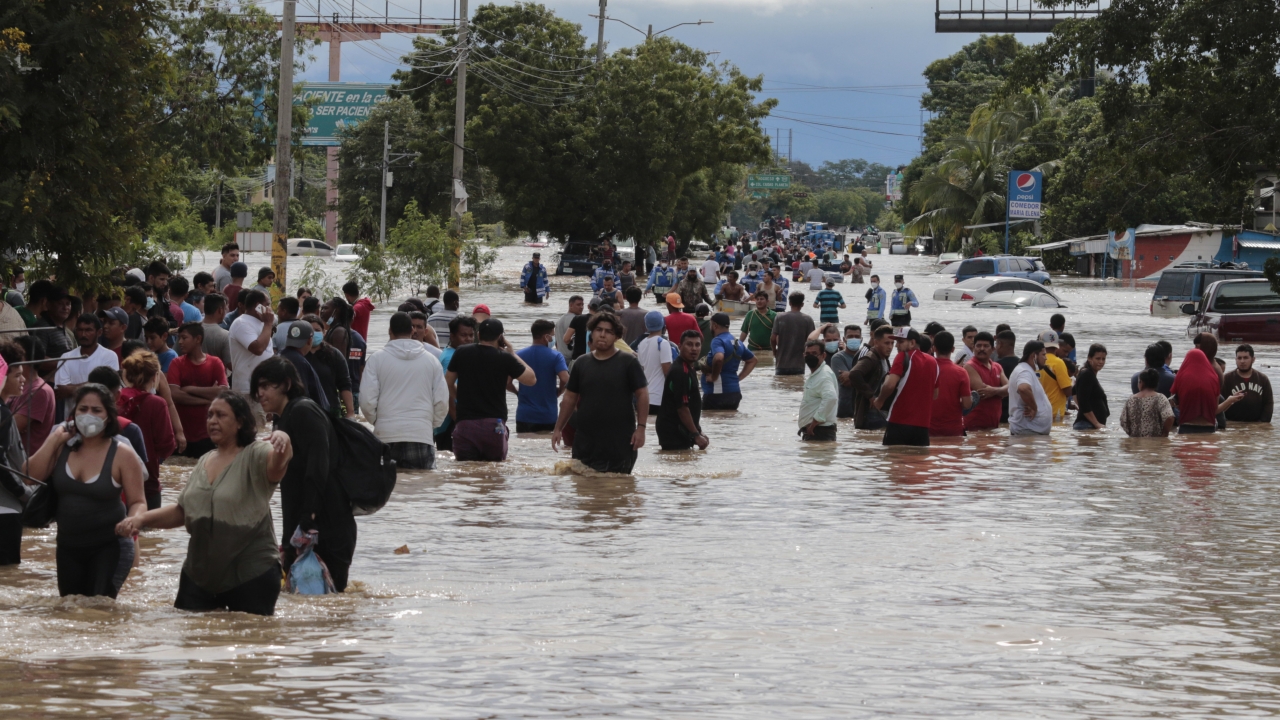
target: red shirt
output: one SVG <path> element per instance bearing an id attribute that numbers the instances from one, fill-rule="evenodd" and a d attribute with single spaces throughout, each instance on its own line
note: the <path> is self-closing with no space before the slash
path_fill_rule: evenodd
<path id="1" fill-rule="evenodd" d="M 370 315 L 375 306 L 368 297 L 359 299 L 352 307 L 353 311 L 353 319 L 351 323 L 351 328 L 360 334 L 364 338 L 368 338 L 368 327 L 370 320 Z"/>
<path id="2" fill-rule="evenodd" d="M 665 323 L 668 334 L 668 339 L 674 344 L 679 345 L 681 341 L 681 337 L 686 330 L 694 330 L 702 334 L 695 316 L 685 312 L 669 314 L 665 319 Z"/>
<path id="3" fill-rule="evenodd" d="M 938 362 L 931 356 L 916 349 L 908 353 L 898 353 L 891 367 L 890 373 L 901 378 L 897 387 L 897 392 L 888 415 L 888 422 L 918 427 L 929 428 L 931 424 L 934 391 L 938 386 Z M 909 364 L 906 358 L 909 354 Z"/>
<path id="4" fill-rule="evenodd" d="M 159 474 L 159 465 L 173 453 L 176 448 L 176 441 L 166 401 L 158 396 L 142 390 L 127 387 L 121 390 L 119 402 L 119 414 L 138 425 L 142 432 L 147 456 L 146 467 L 150 479 L 158 484 Z"/>
<path id="5" fill-rule="evenodd" d="M 968 373 L 949 358 L 936 358 L 938 396 L 933 400 L 930 424 L 930 436 L 964 436 L 965 428 L 964 418 L 960 398 L 969 396 L 971 391 Z"/>
<path id="6" fill-rule="evenodd" d="M 999 426 L 1002 413 L 1002 397 L 991 397 L 980 401 L 978 405 L 964 418 L 966 429 L 994 429 Z M 965 364 L 966 367 L 972 367 L 978 375 L 982 382 L 989 386 L 997 387 L 1003 384 L 1002 370 L 1000 365 L 994 361 L 989 361 L 989 367 L 982 364 L 974 358 L 969 358 Z"/>
<path id="7" fill-rule="evenodd" d="M 171 361 L 166 377 L 170 385 L 179 388 L 186 386 L 197 387 L 224 387 L 228 386 L 225 368 L 220 358 L 206 354 L 203 363 L 197 365 L 184 355 L 178 357 Z M 203 440 L 208 438 L 207 423 L 208 404 L 196 405 L 176 404 L 178 415 L 188 442 Z"/>
<path id="8" fill-rule="evenodd" d="M 228 312 L 234 311 L 237 305 L 239 293 L 243 290 L 242 286 L 229 283 L 224 288 L 222 292 L 227 299 L 227 304 Z"/>

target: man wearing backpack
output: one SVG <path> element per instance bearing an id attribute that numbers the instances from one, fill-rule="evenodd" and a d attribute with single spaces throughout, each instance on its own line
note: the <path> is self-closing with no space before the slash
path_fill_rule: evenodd
<path id="1" fill-rule="evenodd" d="M 703 376 L 702 389 L 703 395 L 702 410 L 737 410 L 741 401 L 740 381 L 748 376 L 758 363 L 753 352 L 730 332 L 730 317 L 725 313 L 717 313 L 711 316 L 710 323 L 713 335 L 706 360 L 710 368 Z M 739 363 L 745 363 L 740 370 Z"/>
<path id="2" fill-rule="evenodd" d="M 425 350 L 422 342 L 414 340 L 412 322 L 407 312 L 395 312 L 389 320 L 389 340 L 382 350 L 372 355 L 368 360 L 362 377 L 360 409 L 371 424 L 378 439 L 388 444 L 398 467 L 405 469 L 431 470 L 435 466 L 435 449 L 431 429 L 442 424 L 448 415 L 449 393 L 440 361 Z"/>

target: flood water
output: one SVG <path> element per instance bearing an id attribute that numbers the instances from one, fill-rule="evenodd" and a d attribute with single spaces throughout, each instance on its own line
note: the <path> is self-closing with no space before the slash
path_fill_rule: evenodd
<path id="1" fill-rule="evenodd" d="M 1058 425 L 1050 438 L 1012 440 L 1005 430 L 923 449 L 884 449 L 878 432 L 860 432 L 841 420 L 838 444 L 801 444 L 795 436 L 801 378 L 774 379 L 768 360 L 744 384 L 741 411 L 704 415 L 707 452 L 660 453 L 652 429 L 632 478 L 567 475 L 546 434 L 514 436 L 506 464 L 457 463 L 445 455 L 434 473 L 401 473 L 395 496 L 380 514 L 359 518 L 360 543 L 350 572 L 355 586 L 342 596 L 282 596 L 275 617 L 183 613 L 172 608 L 187 539 L 182 529 L 144 534 L 141 561 L 116 602 L 56 597 L 53 531 L 27 531 L 22 566 L 0 569 L 0 716 L 327 717 L 898 717 L 1021 718 L 1272 716 L 1280 712 L 1277 561 L 1280 545 L 1275 470 L 1280 451 L 1270 426 L 1237 426 L 1217 435 L 1130 440 L 1115 425 L 1144 346 L 1160 337 L 1174 342 L 1176 366 L 1188 346 L 1184 321 L 1148 315 L 1149 288 L 1054 279 L 1067 304 L 1067 328 L 1082 346 L 1102 341 L 1111 351 L 1102 378 L 1114 414 L 1108 431 L 1082 434 Z M 903 271 L 922 301 L 915 323 L 939 320 L 951 330 L 1009 322 L 1022 342 L 1047 327 L 1050 310 L 980 310 L 930 299 L 944 281 L 927 258 L 875 257 L 881 276 Z M 463 290 L 463 309 L 487 302 L 521 348 L 535 317 L 557 318 L 586 280 L 555 279 L 549 307 L 524 306 L 514 285 L 528 249 L 506 248 L 493 274 L 504 284 Z M 846 320 L 861 321 L 865 285 L 843 284 Z M 175 498 L 187 468 L 165 466 L 165 500 Z M 385 342 L 388 302 L 373 315 L 371 347 Z M 1258 349 L 1263 373 L 1280 360 L 1276 348 Z"/>

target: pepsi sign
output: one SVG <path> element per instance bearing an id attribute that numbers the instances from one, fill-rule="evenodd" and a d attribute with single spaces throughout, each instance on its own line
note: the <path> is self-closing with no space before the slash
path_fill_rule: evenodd
<path id="1" fill-rule="evenodd" d="M 1034 219 L 1041 217 L 1041 211 L 1043 180 L 1043 174 L 1038 171 L 1021 171 L 1015 170 L 1010 172 L 1009 176 L 1007 200 L 1008 204 L 1007 218 Z"/>

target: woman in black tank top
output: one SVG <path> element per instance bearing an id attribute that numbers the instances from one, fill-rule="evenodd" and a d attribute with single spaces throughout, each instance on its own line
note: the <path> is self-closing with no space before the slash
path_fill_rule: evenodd
<path id="1" fill-rule="evenodd" d="M 84 384 L 74 396 L 72 421 L 57 426 L 29 462 L 28 471 L 33 478 L 51 483 L 58 497 L 56 561 L 60 595 L 102 595 L 115 598 L 133 563 L 135 551 L 134 538 L 117 536 L 116 525 L 126 517 L 139 515 L 147 509 L 143 488 L 143 466 L 129 445 L 118 441 L 119 425 L 112 393 L 101 385 Z"/>

